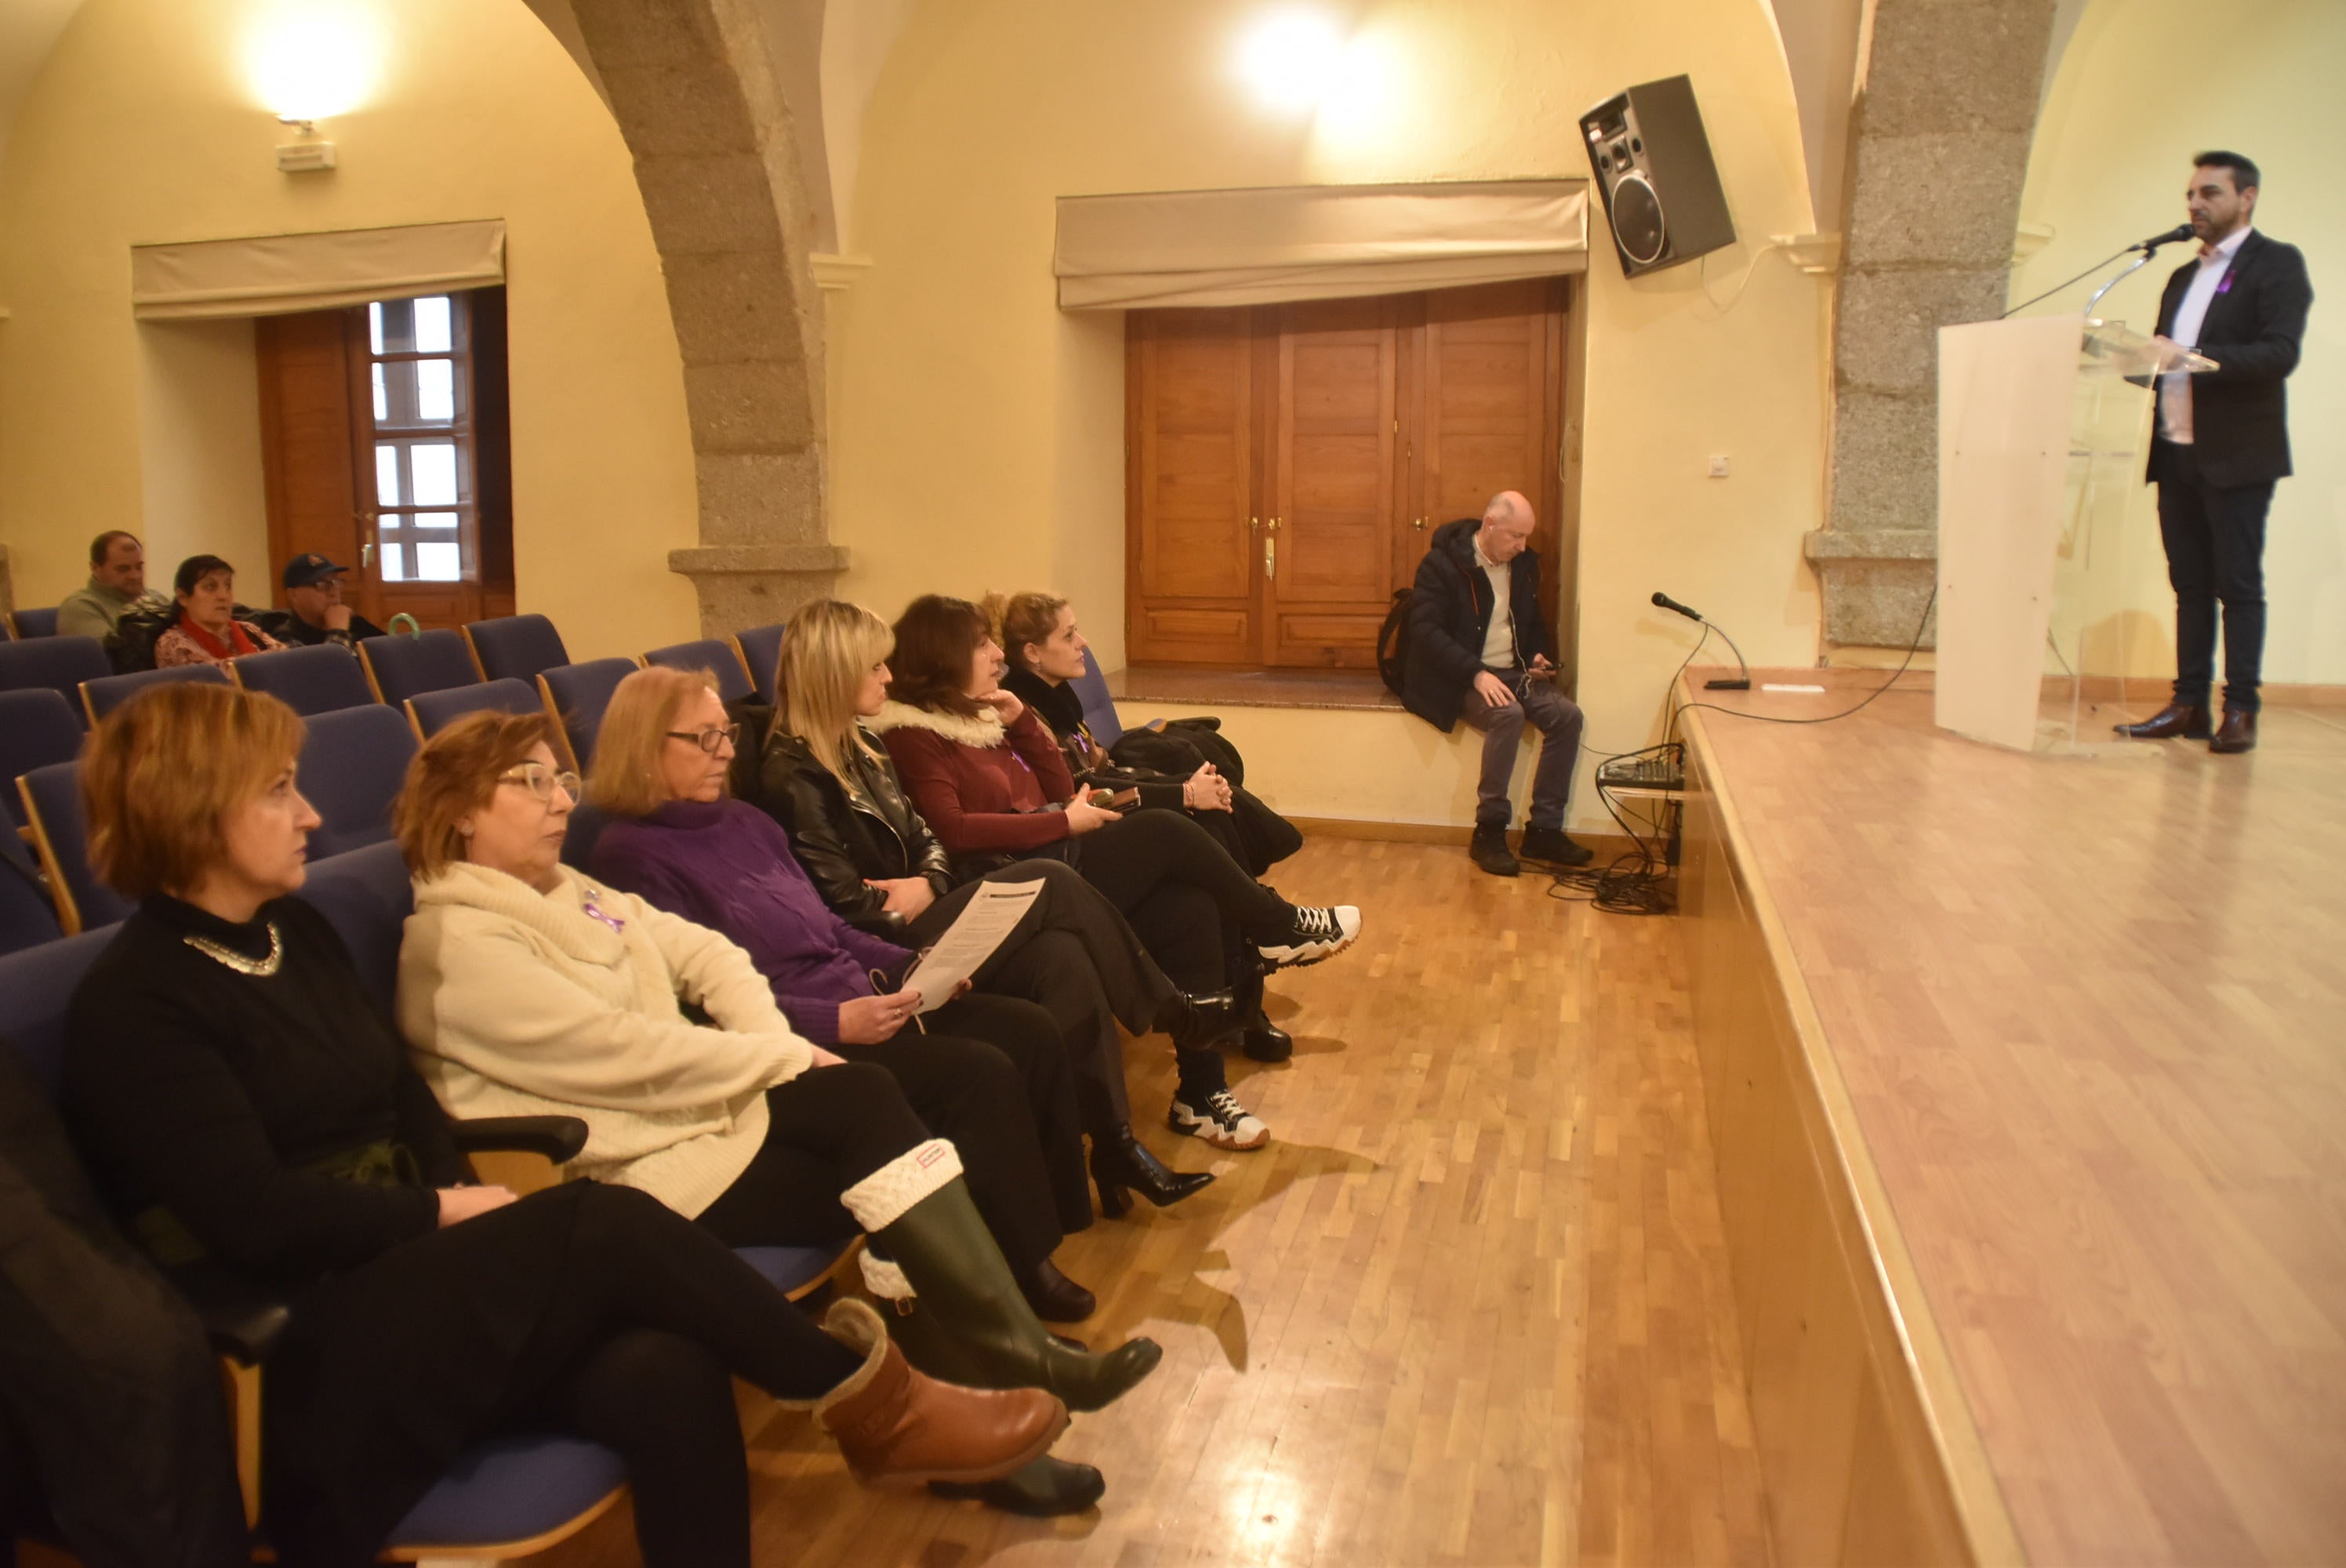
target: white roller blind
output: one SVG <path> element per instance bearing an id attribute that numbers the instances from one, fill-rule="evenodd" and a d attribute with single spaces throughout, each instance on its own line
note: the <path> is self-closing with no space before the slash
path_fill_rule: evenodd
<path id="1" fill-rule="evenodd" d="M 145 320 L 271 315 L 498 285 L 504 281 L 505 225 L 499 219 L 133 247 L 133 314 Z"/>
<path id="2" fill-rule="evenodd" d="M 1060 198 L 1055 263 L 1060 307 L 1068 310 L 1240 305 L 1416 290 L 1584 271 L 1587 265 L 1587 184 L 1582 179 L 1515 179 L 1448 183 L 1299 187 Z"/>

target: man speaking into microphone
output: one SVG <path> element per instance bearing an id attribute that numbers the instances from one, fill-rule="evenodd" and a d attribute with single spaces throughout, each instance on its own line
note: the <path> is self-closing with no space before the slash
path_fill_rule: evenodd
<path id="1" fill-rule="evenodd" d="M 2283 381 L 2296 367 L 2312 293 L 2300 250 L 2259 233 L 2251 226 L 2261 178 L 2256 164 L 2236 152 L 2210 151 L 2198 156 L 2186 199 L 2191 232 L 2201 241 L 2198 258 L 2170 276 L 2161 300 L 2156 342 L 2172 366 L 2185 349 L 2196 349 L 2217 364 L 2210 372 L 2168 369 L 2157 378 L 2156 423 L 2146 478 L 2157 484 L 2160 528 L 2177 601 L 2177 674 L 2171 703 L 2146 722 L 2116 725 L 2119 734 L 2139 738 L 2208 738 L 2214 753 L 2246 752 L 2255 746 L 2266 611 L 2261 565 L 2267 514 L 2277 480 L 2291 473 Z M 2226 680 L 2221 724 L 2210 726 L 2218 604 L 2221 603 Z"/>

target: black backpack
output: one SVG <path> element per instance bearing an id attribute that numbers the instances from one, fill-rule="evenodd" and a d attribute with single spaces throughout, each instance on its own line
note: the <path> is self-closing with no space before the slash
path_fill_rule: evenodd
<path id="1" fill-rule="evenodd" d="M 175 623 L 178 609 L 175 604 L 160 609 L 135 609 L 125 613 L 118 620 L 113 633 L 106 639 L 105 648 L 116 672 L 123 674 L 155 669 L 155 646 L 161 634 Z"/>
<path id="2" fill-rule="evenodd" d="M 1376 647 L 1377 667 L 1384 685 L 1397 697 L 1405 696 L 1408 645 L 1407 636 L 1407 619 L 1413 589 L 1406 587 L 1394 591 L 1392 605 L 1379 632 Z"/>

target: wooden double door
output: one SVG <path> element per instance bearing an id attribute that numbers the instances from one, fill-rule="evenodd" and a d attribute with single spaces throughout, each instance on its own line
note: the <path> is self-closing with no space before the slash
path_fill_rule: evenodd
<path id="1" fill-rule="evenodd" d="M 1455 517 L 1479 516 L 1491 494 L 1512 488 L 1530 497 L 1537 514 L 1551 627 L 1566 565 L 1559 550 L 1569 284 L 1560 278 L 1418 294 L 1234 309 L 1133 311 L 1127 321 L 1127 654 L 1131 662 L 1273 668 L 1373 668 L 1376 636 L 1395 589 L 1410 584 L 1435 528 Z"/>

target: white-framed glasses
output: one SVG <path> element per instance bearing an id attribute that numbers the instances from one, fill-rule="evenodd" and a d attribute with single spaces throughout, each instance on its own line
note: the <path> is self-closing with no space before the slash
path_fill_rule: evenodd
<path id="1" fill-rule="evenodd" d="M 525 762 L 515 771 L 499 776 L 498 782 L 522 785 L 541 802 L 549 804 L 557 787 L 575 802 L 581 798 L 581 779 L 576 773 L 566 770 L 556 771 L 536 762 Z"/>

